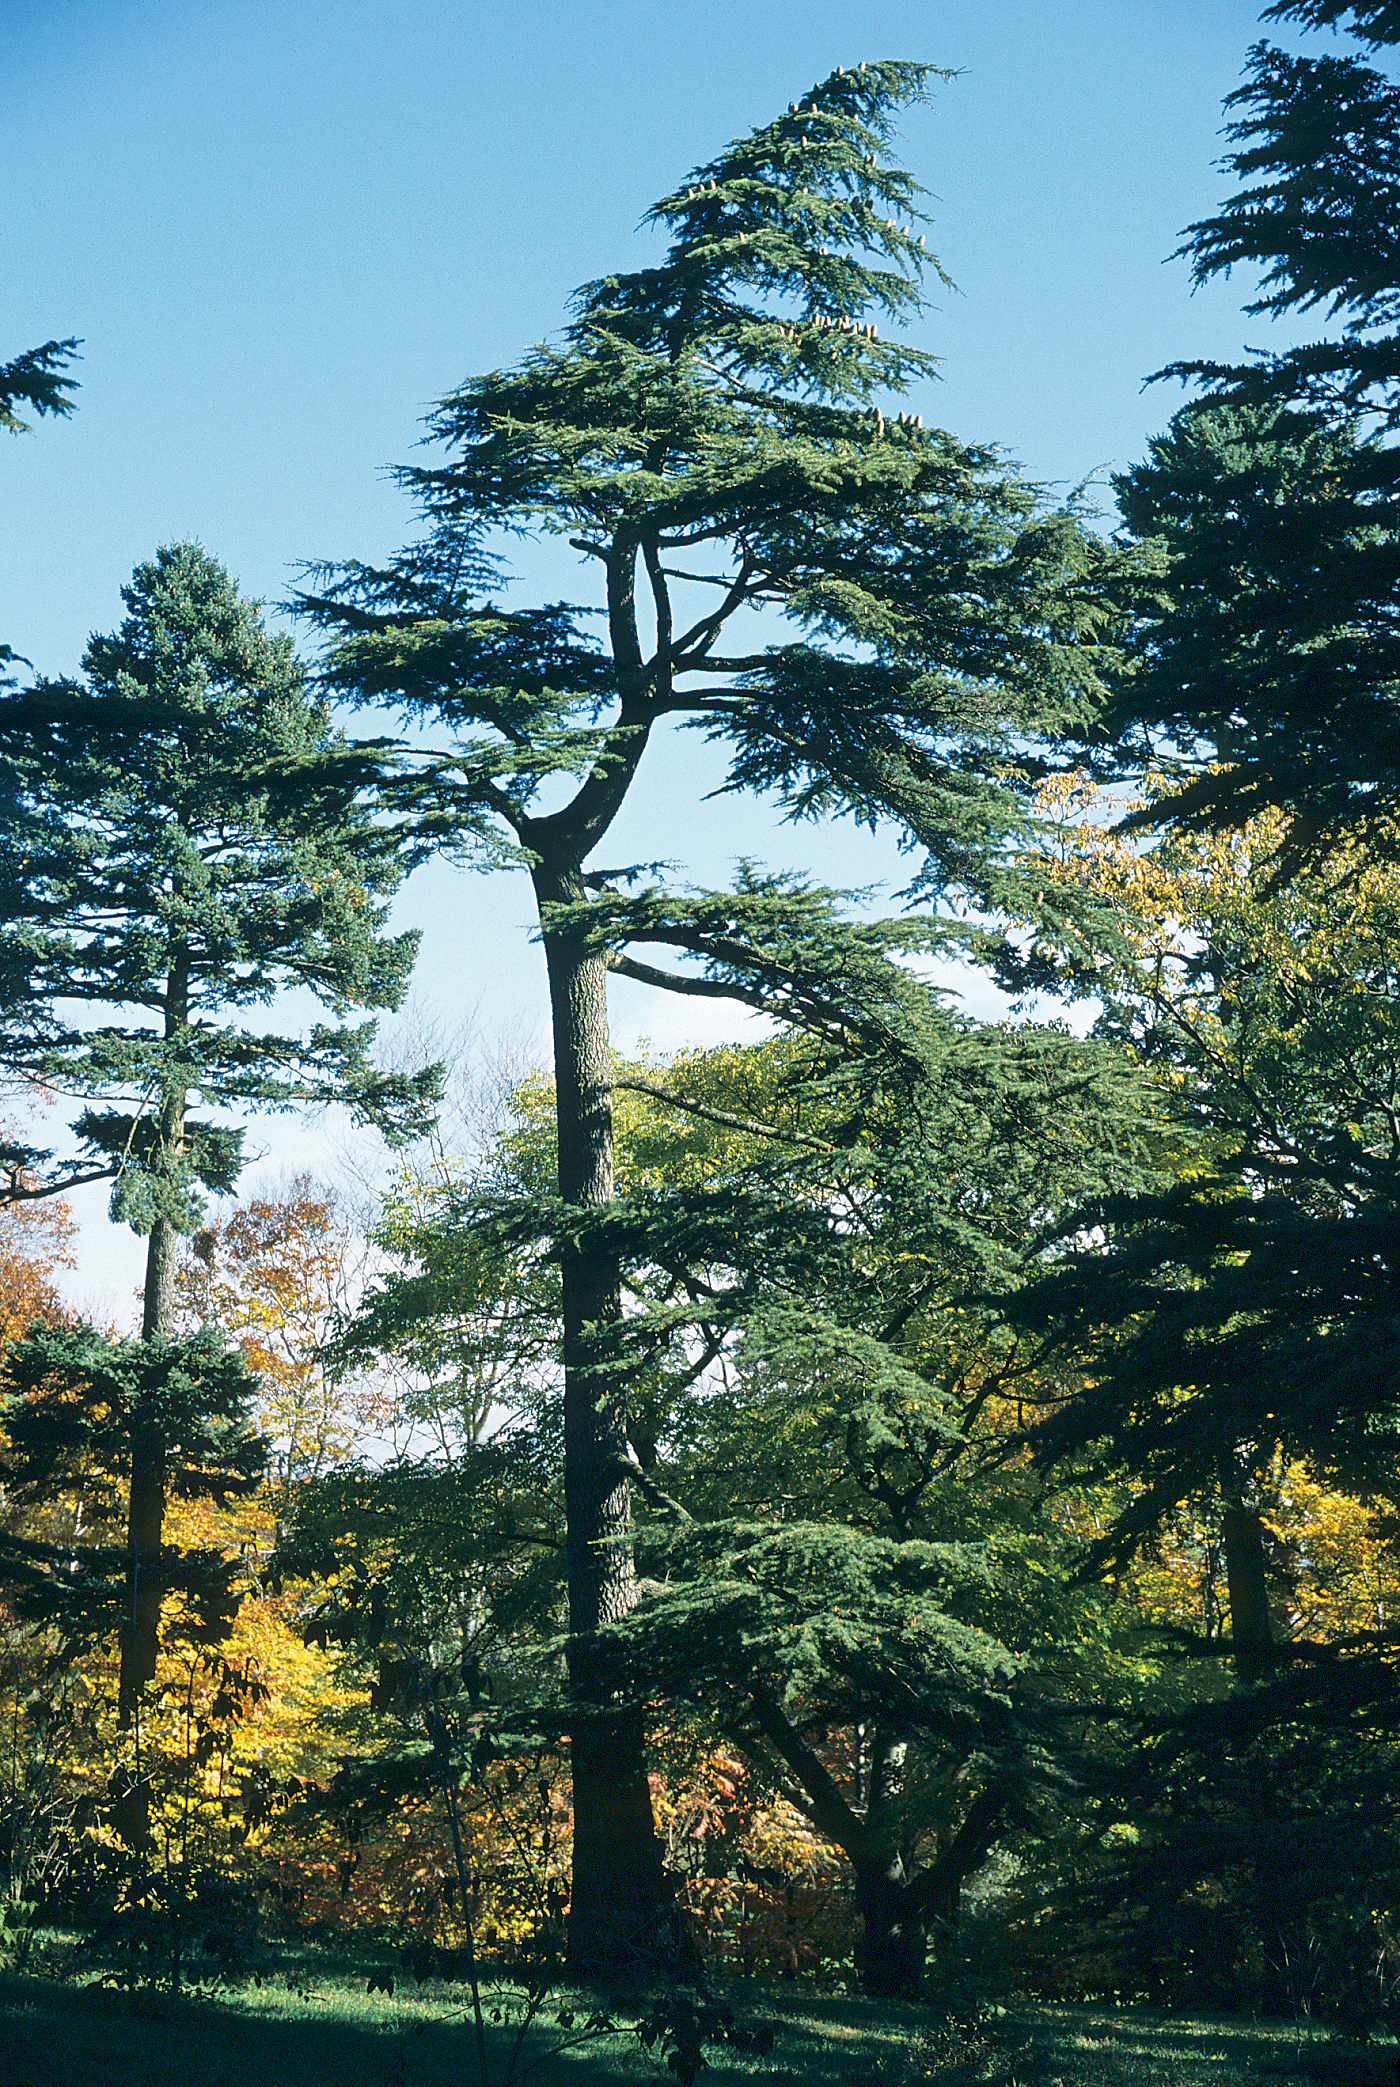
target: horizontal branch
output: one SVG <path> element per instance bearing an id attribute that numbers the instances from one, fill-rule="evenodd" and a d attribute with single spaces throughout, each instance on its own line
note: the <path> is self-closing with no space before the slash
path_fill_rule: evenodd
<path id="1" fill-rule="evenodd" d="M 678 1095 L 658 1083 L 634 1077 L 616 1078 L 612 1083 L 614 1088 L 646 1094 L 675 1108 L 719 1125 L 778 1140 L 798 1144 L 828 1155 L 837 1150 L 830 1142 L 795 1128 L 780 1128 L 750 1117 Z"/>
<path id="2" fill-rule="evenodd" d="M 607 969 L 638 982 L 655 986 L 664 990 L 695 996 L 747 1001 L 751 997 L 728 983 L 687 977 L 682 974 L 673 974 L 612 952 L 607 959 Z"/>
<path id="3" fill-rule="evenodd" d="M 102 1168 L 73 1175 L 58 1181 L 40 1184 L 26 1184 L 18 1178 L 18 1170 L 11 1168 L 9 1179 L 0 1189 L 0 1208 L 63 1194 L 74 1188 L 92 1183 L 115 1179 L 120 1167 L 114 1164 Z"/>

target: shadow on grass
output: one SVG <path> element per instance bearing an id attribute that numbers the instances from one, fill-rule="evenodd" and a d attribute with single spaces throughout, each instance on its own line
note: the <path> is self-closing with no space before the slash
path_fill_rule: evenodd
<path id="1" fill-rule="evenodd" d="M 1019 2020 L 1016 2048 L 1002 2078 L 1018 2087 L 1046 2087 L 1054 2079 L 1069 2087 L 1246 2087 L 1246 2083 L 1288 2080 L 1295 2087 L 1400 2087 L 1396 2045 L 1363 2046 L 1330 2037 L 1325 2031 L 1299 2036 L 1292 2024 L 1277 2020 L 1256 2023 L 1242 2018 L 1173 2016 L 1156 2010 L 1043 2007 Z"/>
<path id="2" fill-rule="evenodd" d="M 393 1995 L 365 1992 L 370 1963 L 307 1956 L 275 1980 L 185 1998 L 127 1993 L 57 1976 L 0 1974 L 0 2082 L 5 2087 L 478 2087 L 474 2033 L 458 1987 L 398 1985 Z M 705 2082 L 791 2081 L 823 2087 L 1078 2087 L 1264 2087 L 1283 2079 L 1302 2087 L 1400 2087 L 1396 2046 L 1364 2049 L 1319 2037 L 1300 2044 L 1288 2023 L 1176 2017 L 1139 2009 L 1032 2007 L 1006 2018 L 991 2041 L 969 2043 L 958 2055 L 938 2035 L 935 2011 L 737 1981 L 721 1988 L 738 2013 L 770 2016 L 780 2027 L 772 2055 L 758 2058 L 712 2048 Z M 524 2055 L 541 2059 L 522 2087 L 601 2087 L 668 2077 L 623 2033 L 550 2057 L 547 2052 L 564 2033 L 549 2020 L 534 2029 Z M 492 2078 L 503 2080 L 511 2031 L 491 2025 Z M 506 2001 L 506 1988 L 485 1987 L 487 2010 Z M 545 2011 L 551 2017 L 571 1996 L 562 1991 Z"/>

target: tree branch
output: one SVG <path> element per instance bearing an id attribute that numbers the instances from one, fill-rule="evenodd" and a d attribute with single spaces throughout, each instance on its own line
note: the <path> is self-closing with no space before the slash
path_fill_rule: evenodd
<path id="1" fill-rule="evenodd" d="M 918 1874 L 907 1889 L 920 1910 L 952 1918 L 963 1881 L 982 1863 L 997 1835 L 1003 1813 L 1011 1802 L 1011 1790 L 1005 1783 L 994 1783 L 984 1790 L 974 1802 L 952 1842 L 927 1869 Z"/>
<path id="2" fill-rule="evenodd" d="M 729 983 L 688 977 L 682 974 L 673 974 L 610 951 L 607 961 L 607 968 L 625 977 L 669 991 L 695 996 L 737 1000 L 754 1006 L 765 1012 L 772 1013 L 777 1011 L 770 1001 Z"/>
<path id="3" fill-rule="evenodd" d="M 0 1190 L 0 1208 L 63 1194 L 74 1188 L 96 1182 L 115 1179 L 120 1168 L 114 1165 L 73 1175 L 55 1182 L 40 1184 L 27 1184 L 18 1179 L 19 1169 L 9 1169 L 9 1179 Z"/>
<path id="4" fill-rule="evenodd" d="M 638 1488 L 649 1503 L 665 1512 L 670 1520 L 679 1523 L 691 1523 L 695 1519 L 688 1510 L 660 1487 L 640 1463 L 628 1457 L 617 1457 L 609 1467 L 611 1475 L 626 1479 Z"/>
<path id="5" fill-rule="evenodd" d="M 614 1088 L 646 1094 L 682 1111 L 720 1125 L 753 1134 L 800 1145 L 828 1155 L 839 1149 L 829 1142 L 795 1128 L 783 1129 L 740 1114 L 677 1095 L 658 1083 L 634 1077 L 626 1077 L 613 1080 Z"/>
<path id="6" fill-rule="evenodd" d="M 760 1681 L 750 1683 L 747 1689 L 761 1732 L 800 1782 L 810 1802 L 804 1808 L 814 1824 L 854 1862 L 866 1852 L 868 1836 L 864 1822 L 858 1817 L 813 1749 L 803 1740 L 768 1687 Z"/>

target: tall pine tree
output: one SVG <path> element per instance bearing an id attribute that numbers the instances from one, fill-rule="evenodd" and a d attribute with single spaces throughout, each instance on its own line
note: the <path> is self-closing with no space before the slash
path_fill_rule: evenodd
<path id="1" fill-rule="evenodd" d="M 669 243 L 659 264 L 584 285 L 564 339 L 459 389 L 429 419 L 442 461 L 400 473 L 428 517 L 429 535 L 385 567 L 319 567 L 303 604 L 331 634 L 330 680 L 356 700 L 392 704 L 453 735 L 423 757 L 424 816 L 453 847 L 523 864 L 534 885 L 548 970 L 556 1087 L 562 1284 L 575 1843 L 570 1955 L 583 1970 L 650 1953 L 667 1896 L 650 1810 L 640 1714 L 610 1701 L 598 1636 L 635 1606 L 629 1496 L 627 1372 L 619 1365 L 620 1261 L 602 1219 L 614 1194 L 606 985 L 609 972 L 683 993 L 724 997 L 778 1012 L 800 999 L 839 1030 L 848 1017 L 819 953 L 790 932 L 793 890 L 755 874 L 730 893 L 689 894 L 647 882 L 648 870 L 593 866 L 663 721 L 684 718 L 730 750 L 729 789 L 766 793 L 795 816 L 843 811 L 868 822 L 892 818 L 928 855 L 926 878 L 995 898 L 1013 875 L 999 850 L 1020 811 L 1012 771 L 1031 737 L 1083 713 L 1094 694 L 1102 549 L 1071 512 L 1048 509 L 991 448 L 974 448 L 880 403 L 930 372 L 931 358 L 878 330 L 918 313 L 925 253 L 916 183 L 887 156 L 896 108 L 923 93 L 930 68 L 893 62 L 839 68 L 776 119 L 730 144 L 648 214 Z M 591 642 L 583 607 L 501 608 L 486 536 L 495 530 L 563 535 L 597 576 L 605 605 L 607 644 Z M 764 644 L 752 611 L 787 622 L 782 640 Z M 633 951 L 671 950 L 670 966 Z"/>
<path id="2" fill-rule="evenodd" d="M 91 640 L 79 682 L 45 682 L 0 701 L 0 774 L 20 817 L 0 864 L 4 1012 L 0 1065 L 86 1103 L 74 1124 L 82 1156 L 56 1166 L 50 1154 L 12 1149 L 14 1193 L 48 1193 L 79 1180 L 112 1179 L 112 1214 L 148 1239 L 141 1343 L 114 1343 L 100 1365 L 91 1329 L 48 1335 L 42 1355 L 18 1357 L 18 1382 L 67 1383 L 80 1404 L 111 1402 L 129 1483 L 120 1695 L 125 1719 L 155 1670 L 162 1599 L 171 1582 L 161 1534 L 170 1473 L 214 1427 L 229 1443 L 228 1485 L 251 1476 L 246 1373 L 176 1338 L 174 1277 L 178 1238 L 198 1223 L 204 1191 L 231 1191 L 240 1170 L 243 1132 L 214 1113 L 340 1100 L 395 1138 L 423 1125 L 436 1080 L 381 1074 L 368 1059 L 373 1024 L 317 1024 L 306 1034 L 278 1034 L 247 1019 L 287 988 L 307 989 L 336 1013 L 395 1006 L 406 984 L 417 937 L 384 935 L 386 907 L 400 873 L 397 836 L 363 806 L 323 703 L 310 694 L 288 638 L 271 636 L 220 563 L 194 544 L 162 548 L 122 593 L 129 614 L 116 634 Z M 43 1446 L 20 1427 L 11 1479 L 42 1478 Z M 43 1407 L 57 1425 L 63 1402 Z M 20 1168 L 40 1177 L 27 1191 Z M 212 1401 L 201 1418 L 199 1385 Z"/>

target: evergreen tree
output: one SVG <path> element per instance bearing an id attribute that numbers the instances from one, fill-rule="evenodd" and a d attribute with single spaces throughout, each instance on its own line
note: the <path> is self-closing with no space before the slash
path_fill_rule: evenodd
<path id="1" fill-rule="evenodd" d="M 1155 1927 L 1208 1888 L 1269 1923 L 1306 1891 L 1323 1923 L 1365 1875 L 1368 1907 L 1394 1906 L 1396 1830 L 1383 1791 L 1384 1740 L 1394 1728 L 1394 1664 L 1385 1631 L 1314 1645 L 1289 1637 L 1285 1551 L 1269 1513 L 1270 1471 L 1280 1453 L 1386 1505 L 1394 1462 L 1394 876 L 1400 785 L 1396 609 L 1400 596 L 1400 288 L 1394 234 L 1400 87 L 1357 54 L 1293 55 L 1261 42 L 1230 108 L 1236 195 L 1185 235 L 1197 283 L 1240 266 L 1261 272 L 1252 313 L 1329 317 L 1327 336 L 1233 366 L 1181 362 L 1167 372 L 1205 387 L 1117 488 L 1128 532 L 1161 562 L 1102 723 L 1134 766 L 1159 762 L 1169 778 L 1128 824 L 1185 829 L 1133 873 L 1143 916 L 1189 923 L 1184 944 L 1145 960 L 1131 929 L 1100 981 L 1113 1029 L 1159 1063 L 1198 1146 L 1170 1195 L 1086 1210 L 1060 1270 L 1012 1310 L 1079 1343 L 1090 1388 L 1042 1431 L 1042 1453 L 1117 1474 L 1125 1494 L 1096 1552 L 1101 1564 L 1149 1543 L 1180 1502 L 1217 1515 L 1227 1560 L 1237 1698 L 1153 1742 L 1171 1788 L 1199 1793 L 1180 1830 L 1152 1843 L 1155 1883 L 1134 1899 Z M 1400 42 L 1396 9 L 1375 0 L 1280 0 L 1271 18 L 1348 31 L 1374 54 Z"/>
<path id="2" fill-rule="evenodd" d="M 11 1156 L 42 1171 L 33 1193 L 56 1193 L 78 1181 L 114 1180 L 112 1213 L 150 1238 L 143 1332 L 172 1335 L 174 1240 L 197 1222 L 201 1188 L 229 1191 L 241 1166 L 242 1130 L 188 1115 L 191 1094 L 210 1108 L 278 1108 L 341 1099 L 394 1136 L 421 1126 L 435 1079 L 377 1074 L 367 1057 L 374 1025 L 318 1025 L 302 1037 L 237 1026 L 236 1011 L 268 1005 L 282 989 L 305 988 L 335 1011 L 395 1006 L 407 979 L 417 938 L 382 935 L 387 903 L 400 875 L 399 839 L 362 804 L 323 704 L 310 696 L 288 639 L 271 637 L 217 560 L 189 543 L 161 550 L 122 593 L 129 613 L 119 632 L 91 640 L 81 682 L 42 682 L 0 704 L 0 763 L 24 824 L 0 865 L 4 1017 L 0 1064 L 95 1103 L 126 1096 L 125 1107 L 87 1108 L 74 1124 L 82 1155 L 57 1167 L 52 1154 L 12 1147 Z"/>
<path id="3" fill-rule="evenodd" d="M 1281 1930 L 1326 1942 L 1333 1991 L 1360 1984 L 1354 1951 L 1374 1943 L 1369 1921 L 1395 1913 L 1400 1831 L 1389 1790 L 1397 1710 L 1395 1632 L 1384 1612 L 1313 1632 L 1295 1606 L 1295 1582 L 1309 1562 L 1289 1540 L 1291 1471 L 1368 1504 L 1374 1539 L 1389 1548 L 1396 1518 L 1397 1204 L 1397 968 L 1400 964 L 1400 879 L 1392 861 L 1355 839 L 1333 847 L 1326 867 L 1276 879 L 1284 814 L 1265 813 L 1240 833 L 1204 837 L 1168 831 L 1151 851 L 1108 826 L 1093 803 L 1076 806 L 1045 874 L 1095 886 L 1122 910 L 1123 938 L 1098 972 L 1099 1034 L 1154 1070 L 1169 1103 L 1167 1152 L 1178 1178 L 1166 1192 L 1092 1201 L 1067 1218 L 1046 1273 L 1005 1302 L 1010 1321 L 1079 1379 L 1076 1389 L 1022 1435 L 1054 1482 L 1105 1488 L 1084 1569 L 1117 1578 L 1136 1554 L 1152 1553 L 1178 1514 L 1194 1519 L 1224 1553 L 1229 1634 L 1172 1623 L 1161 1634 L 1173 1653 L 1206 1667 L 1191 1687 L 1206 1702 L 1136 1730 L 1148 1771 L 1102 1793 L 1143 1835 L 1093 1888 L 1101 1912 L 1114 1894 L 1140 1907 L 1160 1962 L 1193 1927 L 1204 1891 L 1229 1904 L 1219 1947 L 1278 1949 Z"/>
<path id="4" fill-rule="evenodd" d="M 40 415 L 66 416 L 73 411 L 73 400 L 67 395 L 76 388 L 76 380 L 63 374 L 75 357 L 80 344 L 76 338 L 49 341 L 0 365 L 0 429 L 20 434 L 31 426 L 16 409 L 24 406 Z M 13 684 L 3 671 L 18 658 L 9 645 L 0 642 L 0 690 Z"/>
<path id="5" fill-rule="evenodd" d="M 76 388 L 76 380 L 62 374 L 76 355 L 80 343 L 75 338 L 49 341 L 0 365 L 0 429 L 16 432 L 26 432 L 29 425 L 16 409 L 22 405 L 39 414 L 65 416 L 73 411 L 73 401 L 66 395 Z"/>
<path id="6" fill-rule="evenodd" d="M 1276 866 L 1283 875 L 1356 832 L 1385 847 L 1395 794 L 1388 767 L 1400 670 L 1395 607 L 1400 588 L 1400 518 L 1387 489 L 1396 454 L 1377 439 L 1311 409 L 1205 399 L 1182 408 L 1141 464 L 1114 480 L 1126 535 L 1159 568 L 1138 593 L 1136 627 L 1103 722 L 1131 767 L 1171 773 L 1177 788 L 1154 795 L 1137 816 L 1139 823 L 1173 823 L 1196 831 L 1239 825 L 1272 806 L 1288 812 Z"/>
<path id="7" fill-rule="evenodd" d="M 56 1540 L 0 1539 L 0 1562 L 21 1589 L 22 1608 L 35 1620 L 56 1619 L 70 1649 L 96 1637 L 134 1638 L 134 1658 L 123 1658 L 119 1710 L 124 1724 L 134 1716 L 141 1687 L 155 1678 L 162 1600 L 177 1590 L 191 1606 L 195 1635 L 210 1639 L 225 1633 L 238 1607 L 233 1583 L 240 1565 L 209 1549 L 173 1553 L 161 1540 L 168 1496 L 226 1501 L 251 1493 L 263 1478 L 267 1445 L 251 1424 L 258 1383 L 213 1328 L 185 1340 L 113 1339 L 87 1327 L 36 1327 L 6 1350 L 5 1452 L 1 1466 L 10 1500 L 25 1508 L 83 1491 L 90 1520 L 116 1519 L 126 1499 L 130 1534 L 127 1550 Z M 134 1590 L 131 1584 L 131 1555 L 147 1563 Z"/>
<path id="8" fill-rule="evenodd" d="M 826 924 L 831 946 L 843 942 L 848 1042 L 837 1048 L 822 1024 L 765 1045 L 614 1069 L 618 1172 L 607 1222 L 622 1289 L 617 1365 L 626 1377 L 628 1453 L 618 1468 L 640 1494 L 641 1599 L 597 1646 L 618 1697 L 702 1721 L 848 1859 L 863 1920 L 862 1977 L 872 1993 L 916 1993 L 931 1928 L 955 1920 L 962 1885 L 1054 1784 L 1045 1737 L 1015 1681 L 1027 1653 L 1057 1664 L 1068 1687 L 1067 1609 L 1054 1593 L 1054 1530 L 1032 1500 L 966 1469 L 961 1430 L 1033 1385 L 1014 1346 L 960 1301 L 970 1287 L 1023 1267 L 1047 1211 L 1085 1185 L 1134 1179 L 1132 1080 L 1114 1060 L 1055 1031 L 985 1032 L 958 1019 L 880 947 L 889 931 Z M 474 1445 L 465 1426 L 440 1491 L 481 1489 L 495 1516 L 473 1551 L 479 1599 L 471 1655 L 504 1731 L 571 1729 L 527 1643 L 549 1633 L 555 1533 L 545 1484 L 534 1504 L 502 1483 L 509 1456 L 547 1481 L 564 1459 L 555 1377 L 560 1308 L 552 1093 L 539 1081 L 517 1097 L 522 1116 L 477 1172 L 398 1198 L 386 1235 L 404 1265 L 368 1297 L 352 1346 L 416 1351 L 470 1369 L 472 1321 L 514 1425 L 488 1444 Z M 377 1494 L 388 1525 L 411 1486 L 403 1471 L 324 1488 L 296 1506 L 286 1568 L 326 1547 L 341 1559 Z M 458 1700 L 455 1632 L 438 1630 L 439 1687 Z M 372 1589 L 346 1587 L 338 1598 L 376 1628 Z M 813 901 L 794 895 L 791 928 L 813 930 Z M 392 1588 L 407 1562 L 380 1556 L 379 1574 Z"/>
<path id="9" fill-rule="evenodd" d="M 1400 271 L 1396 264 L 1400 83 L 1354 54 L 1293 55 L 1262 41 L 1251 49 L 1248 79 L 1228 100 L 1236 192 L 1217 213 L 1187 228 L 1184 248 L 1197 284 L 1244 267 L 1262 276 L 1247 311 L 1274 317 L 1321 312 L 1334 323 L 1323 338 L 1233 366 L 1183 361 L 1161 373 L 1203 385 L 1207 397 L 1178 416 L 1149 459 L 1117 484 L 1129 532 L 1164 547 L 1167 567 L 1153 598 L 1140 600 L 1140 642 L 1105 717 L 1110 734 L 1188 760 L 1181 790 L 1154 803 L 1152 818 L 1235 825 L 1269 804 L 1291 813 L 1280 862 L 1285 871 L 1348 831 L 1366 831 L 1378 845 L 1400 800 L 1396 609 L 1400 591 Z M 1393 8 L 1331 0 L 1282 0 L 1270 17 L 1346 30 L 1374 51 L 1400 42 Z"/>
<path id="10" fill-rule="evenodd" d="M 1400 951 L 1400 877 L 1355 841 L 1329 868 L 1272 888 L 1283 815 L 1263 815 L 1240 833 L 1209 838 L 1167 833 L 1150 853 L 1100 823 L 1092 800 L 1075 808 L 1045 874 L 1094 885 L 1121 909 L 1123 940 L 1098 973 L 1099 1033 L 1155 1072 L 1174 1118 L 1174 1183 L 1161 1195 L 1078 1213 L 1051 1273 L 1016 1301 L 1015 1312 L 1066 1344 L 1089 1342 L 1088 1388 L 1040 1433 L 1047 1455 L 1100 1442 L 1104 1468 L 1138 1481 L 1103 1540 L 1104 1556 L 1123 1555 L 1186 1498 L 1215 1498 L 1223 1515 L 1235 1651 L 1246 1673 L 1266 1671 L 1275 1634 L 1264 1579 L 1265 1475 L 1279 1446 L 1344 1486 L 1386 1489 L 1396 1437 L 1393 1232 L 1398 1156 L 1390 1108 L 1398 1055 L 1394 982 Z"/>
<path id="11" fill-rule="evenodd" d="M 430 535 L 385 567 L 321 567 L 304 605 L 333 635 L 330 681 L 357 700 L 392 703 L 458 737 L 424 758 L 425 818 L 452 845 L 527 866 L 539 908 L 552 1008 L 558 1151 L 556 1246 L 561 1266 L 575 1838 L 571 1957 L 582 1969 L 647 1956 L 667 1895 L 652 1827 L 640 1713 L 610 1702 L 599 1637 L 636 1605 L 627 1464 L 628 1374 L 618 1361 L 621 1267 L 606 1219 L 614 1188 L 607 973 L 784 1013 L 800 1005 L 835 1034 L 856 1019 L 831 977 L 841 958 L 830 935 L 801 950 L 791 887 L 753 875 L 728 895 L 633 885 L 647 870 L 593 867 L 661 721 L 682 717 L 731 750 L 730 789 L 769 792 L 795 816 L 845 811 L 866 822 L 891 817 L 928 856 L 926 877 L 994 898 L 1014 881 L 1001 847 L 1019 812 L 1014 772 L 1032 737 L 1085 713 L 1095 694 L 1101 548 L 1072 512 L 1050 510 L 998 458 L 879 403 L 931 370 L 930 357 L 878 332 L 917 311 L 924 252 L 916 183 L 887 157 L 895 108 L 924 91 L 928 67 L 886 62 L 837 70 L 778 118 L 734 142 L 657 204 L 648 219 L 670 239 L 660 264 L 584 285 L 565 339 L 450 395 L 428 421 L 444 460 L 400 474 L 427 514 Z M 593 645 L 580 607 L 500 608 L 487 531 L 563 534 L 596 572 L 605 595 L 607 645 Z M 755 650 L 750 611 L 785 617 L 791 635 Z M 670 968 L 631 953 L 650 944 L 679 955 Z"/>
<path id="12" fill-rule="evenodd" d="M 281 1035 L 238 1021 L 288 987 L 308 990 L 337 1013 L 398 1003 L 417 938 L 383 936 L 384 913 L 399 873 L 398 838 L 361 805 L 323 704 L 310 696 L 288 639 L 271 637 L 219 563 L 194 544 L 163 548 L 123 592 L 129 615 L 116 635 L 91 640 L 81 682 L 44 682 L 0 702 L 0 768 L 19 813 L 0 866 L 4 1017 L 0 1064 L 88 1103 L 74 1124 L 83 1157 L 54 1168 L 51 1155 L 11 1148 L 14 1193 L 51 1193 L 80 1180 L 112 1179 L 112 1214 L 148 1238 L 140 1355 L 114 1344 L 106 1369 L 131 1380 L 117 1417 L 129 1431 L 127 1586 L 122 1606 L 122 1705 L 129 1717 L 141 1682 L 154 1671 L 163 1585 L 161 1543 L 168 1470 L 194 1425 L 185 1384 L 204 1384 L 230 1427 L 248 1388 L 241 1367 L 174 1338 L 176 1241 L 197 1224 L 204 1190 L 231 1191 L 241 1164 L 242 1130 L 216 1121 L 214 1111 L 341 1100 L 396 1138 L 423 1125 L 435 1079 L 379 1074 L 368 1058 L 373 1025 L 319 1024 L 306 1035 Z M 100 1377 L 90 1330 L 80 1332 L 65 1364 L 50 1340 L 43 1367 L 89 1396 Z M 48 1170 L 31 1192 L 20 1169 Z"/>

